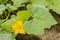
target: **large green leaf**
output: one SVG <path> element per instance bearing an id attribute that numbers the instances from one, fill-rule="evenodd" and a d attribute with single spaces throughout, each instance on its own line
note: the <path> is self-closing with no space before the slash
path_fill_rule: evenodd
<path id="1" fill-rule="evenodd" d="M 49 0 L 47 1 L 49 5 L 47 6 L 51 9 L 53 9 L 53 11 L 54 11 L 59 14 L 60 14 L 60 0 Z"/>
<path id="2" fill-rule="evenodd" d="M 14 36 L 10 33 L 4 32 L 0 32 L 0 40 L 15 40 Z"/>
<path id="3" fill-rule="evenodd" d="M 43 34 L 44 32 L 45 27 L 46 28 L 50 28 L 51 26 L 56 24 L 57 23 L 49 12 L 48 9 L 41 5 L 35 4 L 33 5 L 28 6 L 28 10 L 30 10 L 32 14 L 33 19 L 29 21 L 25 22 L 24 27 L 27 32 L 27 33 L 32 34 Z"/>

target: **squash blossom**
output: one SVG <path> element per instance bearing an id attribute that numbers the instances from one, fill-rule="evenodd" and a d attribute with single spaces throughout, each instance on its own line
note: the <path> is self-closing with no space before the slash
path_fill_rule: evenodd
<path id="1" fill-rule="evenodd" d="M 12 25 L 12 28 L 14 32 L 14 34 L 20 34 L 18 33 L 22 34 L 25 34 L 25 30 L 23 28 L 23 22 L 22 21 L 18 21 Z"/>

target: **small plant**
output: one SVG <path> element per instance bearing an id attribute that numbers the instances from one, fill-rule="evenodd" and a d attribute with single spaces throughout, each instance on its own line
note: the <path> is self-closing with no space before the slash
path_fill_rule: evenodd
<path id="1" fill-rule="evenodd" d="M 56 13 L 60 15 L 60 0 L 55 1 L 57 0 L 0 0 L 0 40 L 16 40 L 15 37 L 17 34 L 26 34 L 26 33 L 30 34 L 34 34 L 35 35 L 40 34 L 40 35 L 44 34 L 44 30 L 45 28 L 49 28 L 53 25 L 57 24 L 57 22 L 56 21 L 50 13 L 49 10 L 51 9 L 56 12 Z"/>

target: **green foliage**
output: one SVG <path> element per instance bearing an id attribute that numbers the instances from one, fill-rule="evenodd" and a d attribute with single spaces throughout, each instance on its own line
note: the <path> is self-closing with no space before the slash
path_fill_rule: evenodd
<path id="1" fill-rule="evenodd" d="M 14 6 L 10 4 L 7 4 L 6 7 L 9 11 L 13 11 L 18 9 Z"/>
<path id="2" fill-rule="evenodd" d="M 0 0 L 0 4 L 5 4 L 10 0 Z"/>
<path id="3" fill-rule="evenodd" d="M 10 33 L 8 33 L 4 31 L 0 32 L 0 40 L 15 40 L 14 36 Z"/>
<path id="4" fill-rule="evenodd" d="M 0 13 L 1 15 L 6 8 L 4 4 L 1 4 L 0 7 Z"/>
<path id="5" fill-rule="evenodd" d="M 15 22 L 20 20 L 24 22 L 24 25 L 23 26 L 24 26 L 24 28 L 28 34 L 35 34 L 36 36 L 37 34 L 41 34 L 41 35 L 44 34 L 44 30 L 45 28 L 50 28 L 53 25 L 57 24 L 57 22 L 54 20 L 53 16 L 50 14 L 49 10 L 51 9 L 57 13 L 60 14 L 60 0 L 58 0 L 56 1 L 56 0 L 0 0 L 0 16 L 2 16 L 2 17 L 0 17 L 0 27 L 1 29 L 0 30 L 1 32 L 0 32 L 0 40 L 15 40 L 14 37 L 12 37 L 13 35 L 12 35 L 13 30 L 12 30 L 12 26 Z M 3 16 L 4 16 L 4 19 Z M 2 30 L 4 30 L 2 31 Z M 4 15 L 3 15 L 4 14 Z M 10 17 L 10 18 L 9 18 Z M 3 32 L 4 31 L 4 32 Z"/>
<path id="6" fill-rule="evenodd" d="M 16 21 L 20 20 L 24 21 L 23 22 L 28 20 L 30 16 L 31 13 L 28 11 L 19 11 L 17 14 L 17 18 L 16 16 L 11 18 L 12 19 L 8 20 L 0 25 L 5 31 L 9 32 L 13 32 L 12 27 L 12 26 Z"/>
<path id="7" fill-rule="evenodd" d="M 42 5 L 47 6 L 47 2 L 46 1 L 48 0 L 30 0 L 32 4 L 44 4 Z"/>
<path id="8" fill-rule="evenodd" d="M 8 20 L 0 25 L 1 27 L 1 29 L 2 27 L 4 31 L 5 30 L 7 32 L 13 32 L 12 29 L 13 22 L 14 24 L 16 22 L 16 18 L 11 18 L 13 19 Z"/>
<path id="9" fill-rule="evenodd" d="M 57 0 L 49 0 L 47 1 L 48 3 L 48 7 L 57 13 L 60 14 L 60 0 L 55 1 Z"/>
<path id="10" fill-rule="evenodd" d="M 28 2 L 28 0 L 15 0 L 13 1 L 14 3 L 13 2 L 14 6 L 18 8 L 19 7 L 23 5 L 21 4 Z"/>

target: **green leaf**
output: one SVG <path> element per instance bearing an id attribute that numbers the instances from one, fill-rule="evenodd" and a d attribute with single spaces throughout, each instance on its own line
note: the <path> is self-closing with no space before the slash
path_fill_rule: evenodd
<path id="1" fill-rule="evenodd" d="M 2 1 L 5 5 L 9 0 L 2 0 Z"/>
<path id="2" fill-rule="evenodd" d="M 18 19 L 14 18 L 10 18 L 12 19 L 8 20 L 0 25 L 2 29 L 6 31 L 7 32 L 13 32 L 12 27 L 12 26 L 16 21 Z"/>
<path id="3" fill-rule="evenodd" d="M 2 4 L 2 0 L 0 0 L 0 4 Z"/>
<path id="4" fill-rule="evenodd" d="M 18 9 L 14 6 L 10 4 L 7 4 L 6 7 L 9 11 L 13 11 Z"/>
<path id="5" fill-rule="evenodd" d="M 14 6 L 18 8 L 19 7 L 24 3 L 28 2 L 28 0 L 14 0 L 13 3 L 14 1 Z"/>
<path id="6" fill-rule="evenodd" d="M 1 15 L 6 8 L 4 4 L 1 4 L 0 7 L 0 13 Z"/>
<path id="7" fill-rule="evenodd" d="M 27 10 L 23 11 L 18 11 L 17 16 L 18 21 L 19 20 L 22 20 L 23 22 L 27 21 L 30 17 L 31 16 L 31 12 Z"/>
<path id="8" fill-rule="evenodd" d="M 16 16 L 15 15 L 11 15 L 11 18 L 16 18 Z"/>
<path id="9" fill-rule="evenodd" d="M 0 26 L 6 19 L 3 20 L 2 18 L 0 21 Z"/>
<path id="10" fill-rule="evenodd" d="M 0 4 L 6 4 L 8 0 L 0 0 Z"/>
<path id="11" fill-rule="evenodd" d="M 4 32 L 0 32 L 0 40 L 15 40 L 14 36 L 10 33 Z"/>
<path id="12" fill-rule="evenodd" d="M 33 19 L 29 21 L 25 22 L 24 27 L 27 32 L 27 33 L 32 34 L 44 34 L 44 29 L 46 28 L 50 28 L 51 26 L 56 24 L 57 23 L 49 12 L 48 9 L 41 5 L 36 4 L 28 6 L 28 10 L 30 10 L 32 14 Z"/>
<path id="13" fill-rule="evenodd" d="M 46 1 L 48 0 L 29 0 L 33 3 L 31 4 L 44 4 L 42 5 L 47 6 L 47 2 Z"/>
<path id="14" fill-rule="evenodd" d="M 55 1 L 57 0 L 49 0 L 47 1 L 49 5 L 48 6 L 48 7 L 57 13 L 60 14 L 60 0 Z"/>
<path id="15" fill-rule="evenodd" d="M 5 4 L 10 0 L 0 0 L 0 4 Z"/>

